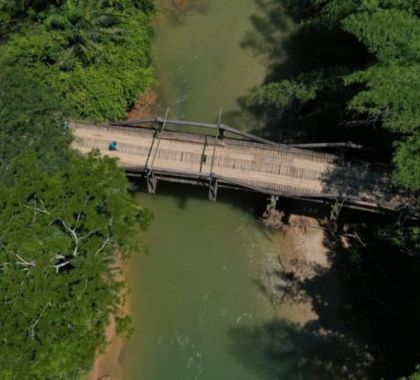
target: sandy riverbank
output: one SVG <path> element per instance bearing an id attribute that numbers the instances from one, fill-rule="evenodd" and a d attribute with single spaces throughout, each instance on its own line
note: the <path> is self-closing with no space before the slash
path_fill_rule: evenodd
<path id="1" fill-rule="evenodd" d="M 298 284 L 312 279 L 320 272 L 328 271 L 331 266 L 328 256 L 330 252 L 325 243 L 327 238 L 326 233 L 318 220 L 314 218 L 292 215 L 289 220 L 289 225 L 285 227 L 285 231 L 277 233 L 275 238 L 279 247 L 279 260 L 283 271 L 293 277 L 293 281 Z M 310 295 L 300 293 L 298 297 L 291 295 L 286 295 L 281 302 L 276 304 L 276 314 L 282 318 L 302 326 L 309 322 L 316 321 L 318 317 Z"/>
<path id="2" fill-rule="evenodd" d="M 104 353 L 98 356 L 95 361 L 94 366 L 89 375 L 87 380 L 122 380 L 124 377 L 124 371 L 119 362 L 119 357 L 123 348 L 123 339 L 117 336 L 115 330 L 115 320 L 111 316 L 111 320 L 106 330 L 107 340 L 109 343 Z"/>
<path id="3" fill-rule="evenodd" d="M 111 314 L 110 320 L 105 332 L 106 338 L 108 343 L 104 352 L 97 356 L 92 369 L 88 375 L 87 380 L 124 380 L 124 370 L 120 364 L 120 358 L 124 345 L 124 339 L 117 335 L 116 330 L 116 324 L 115 317 Z M 130 294 L 126 294 L 124 305 L 121 305 L 121 314 L 126 315 L 131 315 L 131 309 Z M 128 260 L 124 266 L 116 275 L 118 281 L 128 281 Z M 118 265 L 122 265 L 121 264 L 118 259 Z"/>

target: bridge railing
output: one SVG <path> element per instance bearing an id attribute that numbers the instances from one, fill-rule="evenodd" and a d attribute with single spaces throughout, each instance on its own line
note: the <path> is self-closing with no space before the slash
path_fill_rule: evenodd
<path id="1" fill-rule="evenodd" d="M 167 119 L 157 116 L 153 118 L 134 120 L 111 123 L 111 125 L 118 126 L 139 126 L 151 124 L 162 126 L 163 124 L 168 125 L 183 127 L 189 127 L 214 130 L 216 132 L 216 136 L 222 138 L 224 137 L 224 133 L 226 132 L 243 137 L 249 140 L 258 142 L 274 146 L 279 146 L 283 145 L 263 138 L 231 127 L 224 124 L 218 124 L 208 123 L 189 121 L 174 119 Z"/>
<path id="2" fill-rule="evenodd" d="M 142 126 L 151 124 L 160 126 L 167 125 L 171 125 L 181 127 L 188 127 L 214 130 L 216 133 L 216 137 L 223 138 L 225 132 L 231 133 L 231 134 L 242 137 L 248 140 L 257 142 L 273 146 L 285 148 L 315 149 L 334 148 L 347 148 L 360 150 L 365 149 L 362 145 L 356 144 L 350 141 L 345 142 L 323 143 L 284 144 L 274 142 L 256 135 L 242 131 L 221 123 L 219 124 L 190 121 L 174 119 L 166 119 L 156 115 L 154 118 L 141 119 L 135 120 L 114 122 L 109 124 L 116 126 Z"/>

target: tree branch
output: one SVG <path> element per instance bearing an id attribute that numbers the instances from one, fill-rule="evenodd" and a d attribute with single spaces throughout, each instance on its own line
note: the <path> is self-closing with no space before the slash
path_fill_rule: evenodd
<path id="1" fill-rule="evenodd" d="M 70 260 L 68 260 L 64 262 L 56 265 L 54 265 L 54 267 L 56 271 L 56 273 L 59 273 L 59 270 L 64 267 L 68 265 L 69 263 L 70 265 Z"/>
<path id="2" fill-rule="evenodd" d="M 19 261 L 16 262 L 16 264 L 26 267 L 35 267 L 36 265 L 35 261 L 29 261 L 21 257 L 20 255 L 16 253 L 16 257 L 17 257 Z"/>
<path id="3" fill-rule="evenodd" d="M 73 228 L 72 230 L 63 219 L 59 219 L 66 231 L 66 232 L 70 234 L 74 241 L 75 245 L 72 255 L 75 257 L 76 257 L 78 253 L 79 243 L 79 238 Z"/>

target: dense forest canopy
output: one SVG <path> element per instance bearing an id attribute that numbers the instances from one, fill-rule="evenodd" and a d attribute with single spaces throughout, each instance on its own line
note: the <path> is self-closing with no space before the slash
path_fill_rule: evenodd
<path id="1" fill-rule="evenodd" d="M 153 79 L 153 71 L 150 67 L 152 32 L 149 26 L 151 2 L 122 0 L 117 1 L 68 0 L 64 1 L 7 1 L 0 6 L 0 23 L 3 28 L 3 43 L 0 48 L 0 54 L 2 65 L 20 64 L 56 92 L 67 103 L 69 116 L 94 120 L 115 119 L 122 118 L 126 109 L 136 101 L 140 91 L 148 87 Z"/>
<path id="2" fill-rule="evenodd" d="M 68 148 L 71 138 L 64 119 L 112 120 L 119 118 L 152 83 L 151 48 L 153 37 L 150 23 L 154 8 L 152 0 L 0 0 L 0 284 L 2 304 L 0 310 L 0 378 L 8 380 L 81 379 L 90 368 L 96 352 L 105 346 L 104 330 L 111 314 L 116 315 L 120 333 L 129 332 L 129 321 L 118 313 L 126 291 L 125 284 L 114 277 L 117 255 L 123 263 L 130 252 L 140 250 L 139 231 L 147 227 L 151 216 L 128 195 L 126 177 L 112 159 L 102 159 L 94 152 L 85 158 Z M 261 117 L 274 118 L 277 134 L 285 140 L 353 140 L 369 147 L 383 160 L 393 161 L 395 182 L 415 192 L 420 189 L 420 109 L 416 95 L 419 85 L 420 3 L 416 0 L 256 0 L 263 7 L 268 4 L 268 18 L 253 20 L 265 41 L 253 45 L 268 55 L 272 70 L 265 83 L 247 99 L 247 105 Z M 339 264 L 352 301 L 345 323 L 357 325 L 375 359 L 372 373 L 393 378 L 408 374 L 420 360 L 418 320 L 420 316 L 418 297 L 420 230 L 401 221 L 397 225 L 360 223 L 357 227 L 363 245 L 347 248 Z M 280 6 L 297 25 L 284 45 L 276 42 L 278 31 L 290 26 L 290 22 L 278 19 L 273 9 Z"/>
<path id="3" fill-rule="evenodd" d="M 265 85 L 254 93 L 249 100 L 250 106 L 274 109 L 285 124 L 291 123 L 291 133 L 284 137 L 299 136 L 295 126 L 300 126 L 304 137 L 315 138 L 314 134 L 318 134 L 318 138 L 353 138 L 387 154 L 387 150 L 394 149 L 395 181 L 412 190 L 420 190 L 420 110 L 418 97 L 420 68 L 419 57 L 420 31 L 420 6 L 417 0 L 285 0 L 281 2 L 299 26 L 285 48 L 290 55 L 289 61 L 279 65 L 284 70 L 275 70 Z M 269 20 L 260 21 L 260 28 L 267 40 L 273 37 Z M 374 131 L 381 127 L 388 133 L 381 135 Z"/>
<path id="4" fill-rule="evenodd" d="M 0 378 L 5 379 L 79 379 L 91 368 L 97 350 L 105 347 L 104 327 L 108 324 L 110 312 L 119 318 L 120 326 L 126 326 L 119 309 L 124 292 L 124 284 L 116 280 L 112 269 L 117 249 L 125 257 L 136 242 L 132 239 L 147 223 L 144 211 L 134 203 L 127 191 L 127 185 L 124 173 L 117 169 L 115 161 L 110 159 L 104 160 L 92 155 L 87 158 L 71 155 L 69 161 L 54 176 L 44 171 L 39 165 L 35 154 L 24 154 L 15 159 L 12 165 L 13 184 L 1 187 L 0 224 L 2 235 L 0 273 L 0 284 L 2 295 L 2 306 L 0 310 L 1 341 L 0 348 Z"/>
<path id="5" fill-rule="evenodd" d="M 152 81 L 151 54 L 152 33 L 149 23 L 154 8 L 151 0 L 18 0 L 2 0 L 0 4 L 0 223 L 0 285 L 2 302 L 0 312 L 0 379 L 26 379 L 82 379 L 91 367 L 96 353 L 106 346 L 105 329 L 111 314 L 115 315 L 119 334 L 130 332 L 129 320 L 120 314 L 120 307 L 126 292 L 125 284 L 114 275 L 130 253 L 142 249 L 138 233 L 148 225 L 149 215 L 127 192 L 128 184 L 124 174 L 114 160 L 100 158 L 94 153 L 84 158 L 69 148 L 71 137 L 64 121 L 68 118 L 99 120 L 122 118 L 127 108 L 146 90 Z"/>
<path id="6" fill-rule="evenodd" d="M 253 91 L 246 101 L 247 109 L 266 120 L 268 125 L 264 132 L 285 141 L 355 141 L 368 147 L 367 158 L 393 164 L 394 170 L 393 178 L 396 186 L 404 187 L 412 193 L 413 207 L 418 206 L 418 193 L 420 189 L 420 102 L 418 98 L 420 71 L 419 49 L 420 39 L 420 2 L 416 0 L 258 0 L 261 10 L 252 20 L 257 32 L 247 38 L 244 45 L 265 56 L 270 65 L 270 71 L 263 85 Z M 309 291 L 317 301 L 313 305 L 319 314 L 318 328 L 331 329 L 347 343 L 339 344 L 326 341 L 334 347 L 334 352 L 344 350 L 352 358 L 346 366 L 332 355 L 315 354 L 313 361 L 329 366 L 339 374 L 331 377 L 394 379 L 406 376 L 415 371 L 420 360 L 418 321 L 420 317 L 419 297 L 420 275 L 420 229 L 417 223 L 408 223 L 404 216 L 396 220 L 365 220 L 346 225 L 347 229 L 354 230 L 361 242 L 346 246 L 334 236 L 329 237 L 328 245 L 331 249 L 331 270 L 303 283 L 300 287 Z M 332 328 L 328 312 L 335 300 L 322 290 L 322 284 L 329 286 L 329 278 L 338 272 L 346 298 L 342 305 L 343 323 Z M 309 324 L 302 329 L 318 342 L 322 341 L 315 326 Z M 356 331 L 357 339 L 362 338 L 364 346 L 352 343 L 354 336 L 350 331 Z M 418 372 L 409 378 L 419 378 Z M 293 330 L 294 335 L 303 335 Z"/>

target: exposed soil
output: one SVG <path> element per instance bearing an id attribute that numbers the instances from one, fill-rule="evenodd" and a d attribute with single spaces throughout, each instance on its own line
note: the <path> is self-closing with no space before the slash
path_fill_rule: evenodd
<path id="1" fill-rule="evenodd" d="M 106 336 L 109 343 L 104 353 L 98 356 L 95 361 L 94 366 L 89 375 L 87 380 L 122 380 L 124 377 L 124 372 L 119 363 L 119 356 L 123 347 L 123 340 L 115 334 L 115 321 L 113 317 L 111 317 L 111 321 L 106 330 Z"/>
<path id="2" fill-rule="evenodd" d="M 116 334 L 116 324 L 114 316 L 110 315 L 110 321 L 106 329 L 105 333 L 108 344 L 104 352 L 98 355 L 95 360 L 93 367 L 86 380 L 124 380 L 124 370 L 120 364 L 120 357 L 124 344 L 124 339 Z M 126 302 L 121 307 L 123 315 L 128 315 L 131 313 L 130 302 L 130 297 L 127 297 Z M 118 280 L 127 281 L 127 262 L 126 267 L 117 273 Z"/>
<path id="3" fill-rule="evenodd" d="M 279 259 L 282 269 L 292 280 L 290 283 L 291 288 L 282 299 L 281 302 L 276 302 L 276 313 L 280 317 L 302 326 L 311 321 L 316 321 L 319 317 L 314 309 L 312 300 L 310 296 L 301 291 L 297 295 L 293 288 L 294 284 L 298 284 L 312 278 L 320 271 L 327 271 L 330 267 L 330 263 L 328 257 L 329 250 L 325 245 L 326 236 L 325 231 L 317 220 L 313 218 L 292 215 L 289 219 L 289 224 L 274 238 L 278 240 L 279 250 Z"/>
<path id="4" fill-rule="evenodd" d="M 132 109 L 127 112 L 126 116 L 127 120 L 135 120 L 148 118 L 154 116 L 155 112 L 155 106 L 157 102 L 158 98 L 158 94 L 155 88 L 151 88 L 146 94 L 140 97 L 138 101 Z"/>
<path id="5" fill-rule="evenodd" d="M 326 237 L 325 230 L 315 218 L 292 215 L 289 219 L 289 223 L 284 233 L 284 242 L 285 248 L 280 257 L 284 270 L 289 273 L 292 273 L 296 279 L 302 281 L 312 277 L 321 269 L 325 270 L 330 268 L 330 264 L 328 258 L 329 249 L 325 245 L 325 241 Z"/>

